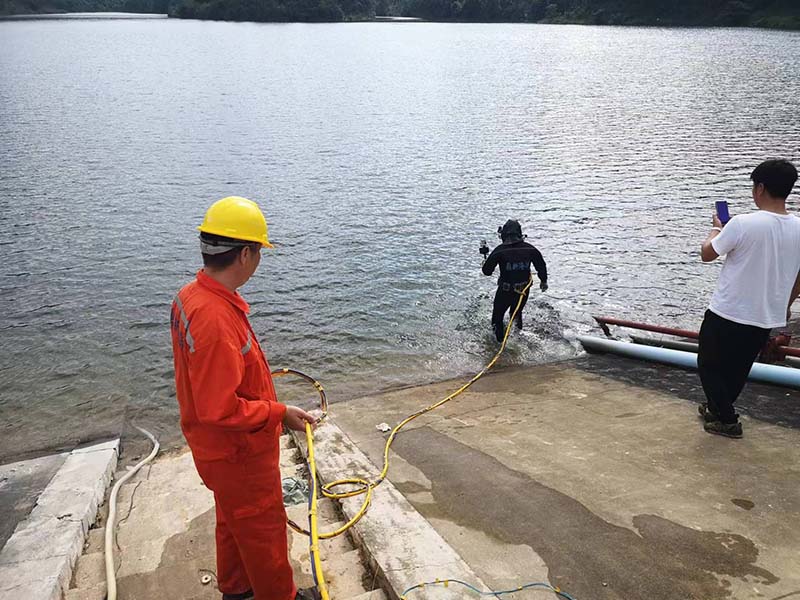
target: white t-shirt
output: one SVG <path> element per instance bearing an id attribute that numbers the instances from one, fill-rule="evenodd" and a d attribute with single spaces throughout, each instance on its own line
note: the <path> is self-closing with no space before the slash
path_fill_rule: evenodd
<path id="1" fill-rule="evenodd" d="M 786 314 L 789 297 L 800 268 L 800 218 L 790 215 L 781 215 L 764 211 L 733 217 L 711 243 L 718 255 L 727 255 L 719 278 L 718 287 L 711 300 L 709 309 L 723 318 L 739 323 L 764 328 L 782 327 L 786 325 Z"/>

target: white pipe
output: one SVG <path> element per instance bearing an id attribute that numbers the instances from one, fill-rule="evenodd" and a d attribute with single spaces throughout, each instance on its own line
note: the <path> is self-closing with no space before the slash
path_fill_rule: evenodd
<path id="1" fill-rule="evenodd" d="M 586 349 L 603 352 L 608 352 L 625 356 L 679 366 L 692 369 L 697 369 L 697 355 L 693 353 L 598 338 L 591 336 L 578 336 L 578 339 Z M 758 363 L 753 363 L 748 379 L 800 389 L 800 369 Z"/>
<path id="2" fill-rule="evenodd" d="M 144 429 L 136 426 L 137 429 L 148 437 L 153 442 L 153 449 L 149 455 L 133 467 L 129 469 L 127 473 L 117 481 L 111 491 L 109 503 L 109 511 L 105 533 L 105 557 L 106 577 L 108 593 L 107 594 L 107 600 L 116 600 L 117 596 L 115 569 L 113 551 L 113 541 L 116 524 L 116 509 L 117 495 L 120 488 L 125 482 L 136 474 L 141 468 L 155 457 L 159 450 L 160 446 L 158 441 L 151 433 Z"/>
<path id="3" fill-rule="evenodd" d="M 629 337 L 634 343 L 651 346 L 662 347 L 677 350 L 681 350 L 697 354 L 699 345 L 695 342 L 689 342 L 677 341 L 666 339 L 655 338 L 644 336 L 630 335 Z M 800 368 L 800 358 L 791 356 L 784 356 L 780 362 L 790 367 Z"/>
<path id="4" fill-rule="evenodd" d="M 698 349 L 698 344 L 695 342 L 687 342 L 655 338 L 644 336 L 630 335 L 631 340 L 635 343 L 650 346 L 659 347 L 690 352 L 697 353 Z"/>

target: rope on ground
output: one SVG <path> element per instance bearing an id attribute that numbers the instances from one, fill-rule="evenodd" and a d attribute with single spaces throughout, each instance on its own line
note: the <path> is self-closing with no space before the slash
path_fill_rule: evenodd
<path id="1" fill-rule="evenodd" d="M 116 600 L 117 596 L 116 576 L 115 571 L 113 548 L 114 535 L 116 526 L 116 514 L 117 496 L 120 488 L 125 482 L 136 474 L 143 466 L 151 461 L 158 453 L 160 445 L 156 438 L 148 431 L 137 426 L 135 427 L 150 439 L 153 444 L 153 448 L 149 455 L 134 466 L 130 468 L 126 474 L 118 480 L 111 491 L 109 503 L 109 511 L 105 533 L 105 556 L 106 578 L 108 592 L 107 595 L 107 600 Z"/>

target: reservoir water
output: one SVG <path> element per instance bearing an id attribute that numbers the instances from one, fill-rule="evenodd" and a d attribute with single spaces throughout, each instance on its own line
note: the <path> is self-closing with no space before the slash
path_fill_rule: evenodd
<path id="1" fill-rule="evenodd" d="M 776 156 L 800 160 L 800 33 L 742 29 L 651 29 L 497 24 L 370 23 L 354 24 L 242 24 L 165 20 L 61 20 L 0 22 L 0 461 L 92 436 L 94 423 L 124 414 L 174 442 L 177 423 L 168 327 L 170 299 L 200 266 L 196 228 L 210 202 L 230 194 L 258 200 L 267 214 L 276 250 L 265 252 L 259 274 L 241 291 L 252 307 L 252 320 L 273 366 L 292 366 L 320 378 L 334 402 L 382 388 L 457 376 L 479 369 L 496 349 L 488 323 L 495 279 L 482 276 L 477 245 L 508 218 L 518 218 L 549 264 L 551 289 L 530 299 L 525 334 L 514 336 L 502 365 L 525 364 L 575 355 L 574 334 L 592 329 L 591 314 L 603 313 L 690 328 L 698 327 L 720 265 L 701 265 L 697 250 L 708 229 L 714 200 L 729 200 L 733 214 L 751 210 L 748 173 L 761 159 Z"/>

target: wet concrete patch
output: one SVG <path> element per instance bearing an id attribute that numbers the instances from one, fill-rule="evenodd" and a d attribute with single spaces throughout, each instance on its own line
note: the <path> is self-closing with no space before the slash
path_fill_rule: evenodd
<path id="1" fill-rule="evenodd" d="M 0 529 L 0 549 L 4 546 L 13 533 L 19 522 L 27 518 L 36 503 L 37 499 L 66 459 L 66 454 L 59 454 L 0 466 Z"/>
<path id="2" fill-rule="evenodd" d="M 653 390 L 698 403 L 706 400 L 696 371 L 611 355 L 593 354 L 571 362 L 574 367 L 591 373 L 608 377 L 647 389 Z M 757 383 L 748 382 L 736 404 L 737 410 L 752 417 L 771 424 L 800 429 L 800 391 L 788 388 Z"/>
<path id="3" fill-rule="evenodd" d="M 216 584 L 215 544 L 214 540 L 215 518 L 214 509 L 210 509 L 192 520 L 186 530 L 172 536 L 165 543 L 159 565 L 154 571 L 130 575 L 119 579 L 118 586 L 127 600 L 146 600 L 154 598 L 170 598 L 215 599 L 219 597 Z M 125 561 L 134 550 L 126 547 L 120 554 L 121 561 Z M 204 586 L 200 580 L 204 574 L 212 575 L 212 581 Z"/>
<path id="4" fill-rule="evenodd" d="M 494 458 L 427 427 L 400 434 L 393 446 L 394 450 L 431 480 L 435 505 L 418 503 L 416 507 L 426 516 L 454 521 L 460 525 L 483 531 L 505 543 L 530 546 L 548 565 L 550 582 L 561 587 L 578 598 L 602 600 L 628 600 L 636 598 L 657 598 L 661 600 L 723 600 L 731 597 L 731 578 L 738 578 L 754 584 L 770 585 L 779 582 L 775 575 L 757 565 L 758 550 L 752 541 L 738 534 L 695 530 L 655 515 L 638 515 L 632 520 L 636 531 L 609 523 L 590 511 L 578 501 L 521 473 L 508 468 Z"/>

